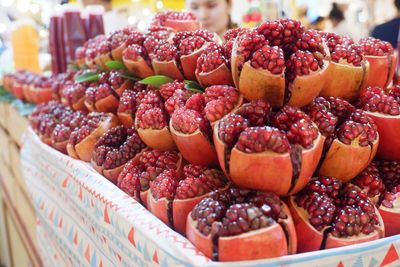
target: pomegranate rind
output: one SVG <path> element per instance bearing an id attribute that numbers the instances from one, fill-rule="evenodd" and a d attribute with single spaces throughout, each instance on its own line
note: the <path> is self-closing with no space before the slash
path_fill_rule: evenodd
<path id="1" fill-rule="evenodd" d="M 108 114 L 108 117 L 100 123 L 99 127 L 97 128 L 90 134 L 86 137 L 79 143 L 75 145 L 74 149 L 78 158 L 86 162 L 90 162 L 95 146 L 95 145 L 97 141 L 107 130 L 116 126 L 119 124 L 118 118 L 114 115 L 112 114 Z"/>
<path id="2" fill-rule="evenodd" d="M 80 98 L 77 102 L 73 103 L 72 102 L 71 108 L 75 111 L 86 111 L 87 109 L 85 105 L 85 97 Z"/>
<path id="3" fill-rule="evenodd" d="M 151 193 L 149 191 L 147 198 L 147 207 L 150 211 L 154 215 L 167 225 L 171 227 L 173 227 L 169 224 L 168 215 L 168 208 L 167 208 L 169 200 L 168 200 L 164 197 L 157 200 L 153 197 Z"/>
<path id="4" fill-rule="evenodd" d="M 206 195 L 202 195 L 194 198 L 186 199 L 174 199 L 172 205 L 173 206 L 172 213 L 174 225 L 174 230 L 184 235 L 186 230 L 186 222 L 188 215 L 193 209 Z"/>
<path id="5" fill-rule="evenodd" d="M 296 107 L 302 107 L 312 102 L 314 98 L 318 96 L 322 89 L 325 84 L 328 77 L 328 73 L 329 65 L 325 66 L 330 63 L 326 62 L 324 68 L 312 73 L 312 74 L 305 76 L 297 76 L 293 82 L 289 84 L 291 95 L 289 100 L 288 105 Z"/>
<path id="6" fill-rule="evenodd" d="M 176 149 L 176 146 L 173 139 L 169 129 L 167 128 L 169 127 L 165 127 L 162 129 L 150 129 L 152 128 L 147 129 L 137 128 L 137 131 L 140 137 L 145 144 L 151 148 L 156 149 L 163 151 L 173 150 Z"/>
<path id="7" fill-rule="evenodd" d="M 180 58 L 181 64 L 185 78 L 189 80 L 196 80 L 195 69 L 196 71 L 197 61 L 198 59 L 208 45 L 206 43 L 205 45 L 191 54 L 189 55 L 182 55 Z"/>
<path id="8" fill-rule="evenodd" d="M 67 154 L 67 148 L 68 140 L 61 142 L 54 142 L 52 139 L 52 147 L 64 154 Z"/>
<path id="9" fill-rule="evenodd" d="M 378 128 L 378 131 L 380 138 L 377 154 L 377 157 L 387 160 L 396 161 L 400 161 L 400 139 L 397 137 L 400 132 L 400 115 L 396 116 L 385 115 L 380 113 L 371 112 L 365 111 L 374 121 Z"/>
<path id="10" fill-rule="evenodd" d="M 130 128 L 134 125 L 134 121 L 131 114 L 123 112 L 118 112 L 117 115 L 120 121 L 125 127 Z"/>
<path id="11" fill-rule="evenodd" d="M 176 20 L 166 19 L 164 23 L 164 26 L 170 28 L 171 28 L 176 32 L 188 31 L 192 31 L 199 30 L 200 28 L 200 22 L 196 20 Z"/>
<path id="12" fill-rule="evenodd" d="M 226 175 L 233 183 L 239 187 L 264 191 L 270 191 L 282 196 L 295 193 L 301 190 L 309 181 L 317 166 L 322 154 L 323 146 L 323 139 L 320 133 L 314 141 L 313 148 L 302 150 L 302 166 L 297 180 L 292 189 L 293 169 L 292 162 L 289 153 L 277 153 L 270 151 L 259 153 L 246 153 L 241 151 L 234 147 L 231 151 L 230 157 L 229 170 L 226 165 L 226 157 L 227 149 L 225 145 L 218 135 L 218 127 L 214 127 L 214 142 L 219 162 L 222 169 Z M 280 181 L 278 184 L 276 181 Z"/>
<path id="13" fill-rule="evenodd" d="M 130 80 L 125 80 L 124 82 L 119 88 L 115 89 L 115 91 L 118 95 L 120 97 L 122 96 L 123 92 L 132 86 L 133 82 Z"/>
<path id="14" fill-rule="evenodd" d="M 381 205 L 379 208 L 379 212 L 381 216 L 385 226 L 385 237 L 396 235 L 400 234 L 400 226 L 399 222 L 400 218 L 400 209 L 388 208 Z"/>
<path id="15" fill-rule="evenodd" d="M 337 139 L 334 140 L 326 154 L 325 158 L 318 171 L 319 175 L 335 177 L 343 181 L 343 182 L 347 182 L 351 180 L 359 174 L 364 169 L 365 169 L 374 157 L 377 150 L 378 144 L 380 139 L 379 136 L 372 145 L 363 147 L 356 144 L 357 140 L 355 140 L 349 145 L 344 144 Z"/>
<path id="16" fill-rule="evenodd" d="M 172 137 L 178 149 L 182 155 L 186 160 L 192 164 L 206 166 L 214 166 L 218 165 L 218 161 L 217 154 L 214 147 L 206 135 L 205 135 L 199 130 L 198 130 L 192 134 L 184 134 L 176 131 L 172 125 L 172 119 L 170 122 L 170 129 Z"/>
<path id="17" fill-rule="evenodd" d="M 203 253 L 206 257 L 211 258 L 212 258 L 213 254 L 213 245 L 211 237 L 211 235 L 206 236 L 201 233 L 197 228 L 197 222 L 192 219 L 191 214 L 190 212 L 187 217 L 186 230 L 186 236 L 190 242 L 194 244 L 197 249 Z"/>
<path id="18" fill-rule="evenodd" d="M 204 72 L 196 73 L 196 77 L 198 82 L 202 85 L 200 86 L 206 87 L 217 84 L 224 85 L 234 86 L 234 83 L 232 78 L 232 74 L 230 70 L 225 64 L 221 64 L 219 67 L 212 71 L 206 73 Z"/>
<path id="19" fill-rule="evenodd" d="M 143 79 L 150 76 L 154 75 L 154 71 L 141 56 L 140 59 L 136 61 L 125 59 L 123 59 L 124 65 L 127 67 L 128 71 L 134 74 L 140 78 Z"/>
<path id="20" fill-rule="evenodd" d="M 164 75 L 169 77 L 174 80 L 184 81 L 184 78 L 178 67 L 176 62 L 172 61 L 164 62 L 153 59 L 152 64 L 154 71 L 156 75 Z"/>
<path id="21" fill-rule="evenodd" d="M 255 100 L 262 99 L 268 101 L 272 107 L 280 107 L 284 105 L 285 87 L 285 80 L 284 73 L 277 75 L 271 73 L 270 71 L 262 69 L 256 69 L 251 66 L 249 62 L 246 62 L 242 68 L 240 76 L 235 84 L 239 89 L 240 93 L 248 100 Z M 237 71 L 234 67 L 235 61 L 233 56 L 232 61 L 232 73 L 237 72 Z"/>
<path id="22" fill-rule="evenodd" d="M 52 100 L 52 88 L 50 87 L 39 87 L 41 88 L 34 87 L 30 87 L 31 89 L 29 96 L 30 94 L 30 100 L 35 103 L 37 104 L 46 103 Z"/>
<path id="23" fill-rule="evenodd" d="M 113 95 L 109 95 L 106 97 L 96 101 L 94 105 L 95 106 L 95 110 L 99 112 L 111 112 L 115 113 L 117 111 L 119 103 L 119 100 Z"/>
<path id="24" fill-rule="evenodd" d="M 327 79 L 319 96 L 323 96 L 327 97 L 332 96 L 340 98 L 347 100 L 355 100 L 359 95 L 364 83 L 368 78 L 370 71 L 370 65 L 368 61 L 366 61 L 364 66 L 355 66 L 347 64 L 343 64 L 334 62 L 330 62 L 328 69 Z"/>
<path id="25" fill-rule="evenodd" d="M 107 65 L 106 67 L 106 62 L 113 60 L 111 56 L 111 53 L 106 53 L 108 54 L 104 54 L 100 56 L 101 67 L 104 69 L 108 69 Z"/>
<path id="26" fill-rule="evenodd" d="M 386 88 L 391 82 L 393 78 L 397 62 L 397 56 L 392 55 L 382 56 L 375 56 L 365 55 L 366 59 L 370 62 L 370 73 L 367 80 L 366 80 L 364 88 L 368 88 L 370 86 L 378 86 L 382 88 Z"/>
<path id="27" fill-rule="evenodd" d="M 123 58 L 123 51 L 126 47 L 126 44 L 124 43 L 122 43 L 119 47 L 112 49 L 111 54 L 113 59 L 116 60 L 121 61 Z"/>
<path id="28" fill-rule="evenodd" d="M 367 242 L 379 239 L 380 237 L 378 232 L 374 230 L 374 232 L 368 235 L 363 235 L 359 236 L 356 238 L 352 237 L 344 238 L 339 238 L 335 237 L 330 234 L 328 236 L 326 240 L 326 244 L 325 249 L 341 247 Z"/>

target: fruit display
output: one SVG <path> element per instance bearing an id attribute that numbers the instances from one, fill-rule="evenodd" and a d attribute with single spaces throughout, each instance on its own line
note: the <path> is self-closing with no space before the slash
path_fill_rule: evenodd
<path id="1" fill-rule="evenodd" d="M 4 87 L 24 99 L 39 103 L 29 118 L 31 126 L 42 142 L 73 158 L 89 162 L 95 170 L 151 212 L 164 223 L 191 241 L 198 250 L 213 261 L 238 261 L 262 259 L 357 244 L 400 233 L 398 222 L 400 191 L 400 144 L 396 135 L 400 128 L 400 87 L 392 84 L 394 53 L 389 44 L 380 40 L 368 38 L 357 43 L 345 36 L 305 29 L 298 20 L 288 19 L 264 22 L 259 27 L 248 29 L 240 28 L 229 30 L 222 41 L 213 33 L 201 29 L 193 13 L 165 12 L 157 15 L 146 33 L 130 27 L 90 39 L 76 51 L 77 65 L 81 68 L 49 77 L 35 75 L 22 71 L 4 77 Z"/>

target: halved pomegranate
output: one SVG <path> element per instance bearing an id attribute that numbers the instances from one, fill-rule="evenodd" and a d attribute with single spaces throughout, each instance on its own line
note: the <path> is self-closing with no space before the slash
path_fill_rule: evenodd
<path id="1" fill-rule="evenodd" d="M 297 249 L 297 237 L 292 218 L 288 209 L 278 196 L 269 192 L 242 190 L 235 188 L 228 188 L 212 192 L 198 204 L 194 208 L 187 218 L 186 234 L 188 239 L 204 254 L 213 260 L 226 261 L 254 260 L 258 259 L 278 257 L 296 253 Z"/>
<path id="2" fill-rule="evenodd" d="M 142 100 L 136 112 L 135 117 L 135 127 L 144 143 L 148 146 L 154 149 L 164 150 L 163 151 L 175 149 L 175 144 L 172 138 L 169 128 L 168 124 L 169 120 L 169 115 L 165 109 L 159 92 L 151 90 L 147 92 L 147 93 Z"/>
<path id="3" fill-rule="evenodd" d="M 151 24 L 152 27 L 158 27 L 160 26 L 170 28 L 177 32 L 186 31 L 192 31 L 200 29 L 200 23 L 194 14 L 190 12 L 182 12 L 169 11 L 165 12 L 160 12 L 155 15 Z"/>
<path id="4" fill-rule="evenodd" d="M 145 144 L 141 140 L 139 136 L 134 128 L 125 128 L 122 124 L 106 131 L 96 142 L 91 161 L 92 166 L 100 173 L 104 175 L 109 180 L 115 184 L 119 175 L 128 161 L 138 156 L 140 152 L 146 148 Z"/>
<path id="5" fill-rule="evenodd" d="M 86 116 L 86 114 L 79 111 L 73 113 L 69 116 L 64 117 L 60 123 L 56 125 L 52 133 L 51 138 L 52 146 L 59 151 L 65 154 L 67 154 L 67 146 L 71 133 L 77 129 L 81 124 Z"/>
<path id="6" fill-rule="evenodd" d="M 199 30 L 197 31 L 176 33 L 171 42 L 165 42 L 158 45 L 158 48 L 155 52 L 152 62 L 154 73 L 168 76 L 176 80 L 182 80 L 185 78 L 191 80 L 195 80 L 196 78 L 195 72 L 198 59 L 203 51 L 216 39 L 215 35 L 205 30 Z"/>
<path id="7" fill-rule="evenodd" d="M 37 103 L 36 104 L 49 102 L 52 98 L 52 91 L 51 78 L 49 77 L 39 75 L 38 78 L 33 81 L 33 84 L 30 85 L 29 90 L 29 94 L 31 99 L 33 103 Z"/>
<path id="8" fill-rule="evenodd" d="M 322 96 L 332 96 L 342 98 L 348 100 L 354 100 L 359 94 L 364 85 L 367 80 L 369 73 L 369 63 L 366 59 L 361 46 L 355 44 L 350 40 L 330 32 L 330 34 L 324 34 L 324 38 L 330 50 L 331 57 L 331 61 L 328 68 L 328 78 L 320 94 Z"/>
<path id="9" fill-rule="evenodd" d="M 183 175 L 174 170 L 167 170 L 158 175 L 156 179 L 150 183 L 150 194 L 147 200 L 147 207 L 153 214 L 175 230 L 182 234 L 185 234 L 187 217 L 194 207 L 197 204 L 210 192 L 226 186 L 225 177 L 221 171 L 214 169 L 210 169 L 197 165 L 189 165 L 183 167 Z"/>
<path id="10" fill-rule="evenodd" d="M 328 176 L 332 176 L 346 182 L 352 179 L 360 173 L 371 162 L 375 155 L 378 148 L 378 144 L 380 139 L 374 122 L 365 112 L 357 109 L 345 100 L 333 97 L 317 97 L 310 105 L 305 108 L 306 112 L 319 128 L 323 136 L 324 144 L 324 151 L 318 169 L 318 174 Z"/>
<path id="11" fill-rule="evenodd" d="M 63 98 L 62 100 L 64 104 L 68 106 L 72 109 L 76 111 L 80 110 L 81 111 L 87 111 L 87 109 L 84 102 L 85 102 L 85 94 L 87 87 L 87 85 L 83 83 L 74 83 L 70 82 L 72 83 L 66 83 L 64 88 L 63 91 Z"/>
<path id="12" fill-rule="evenodd" d="M 95 58 L 99 64 L 100 63 L 98 53 L 101 52 L 97 49 L 99 48 L 101 43 L 107 41 L 107 39 L 105 35 L 99 35 L 92 39 L 89 39 L 85 45 L 86 46 L 85 53 L 85 64 L 90 68 L 95 68 L 97 63 L 95 62 Z"/>
<path id="13" fill-rule="evenodd" d="M 380 141 L 377 154 L 378 157 L 383 159 L 400 161 L 400 141 L 397 134 L 400 132 L 400 90 L 399 86 L 395 86 L 386 92 L 378 87 L 369 87 L 360 97 L 357 106 L 362 109 L 373 119 L 377 126 L 380 138 Z"/>
<path id="14" fill-rule="evenodd" d="M 241 32 L 235 40 L 232 50 L 232 73 L 235 84 L 246 99 L 251 100 L 263 99 L 268 101 L 273 107 L 281 107 L 287 104 L 292 106 L 301 107 L 311 102 L 320 92 L 327 77 L 327 70 L 329 63 L 326 59 L 329 52 L 322 38 L 318 32 L 311 30 L 304 30 L 299 21 L 288 19 L 265 22 L 255 29 Z"/>
<path id="15" fill-rule="evenodd" d="M 376 165 L 378 169 L 383 182 L 386 188 L 386 192 L 381 195 L 379 210 L 385 225 L 385 236 L 389 236 L 396 235 L 400 234 L 400 226 L 399 222 L 400 218 L 400 162 L 394 161 L 375 161 Z"/>
<path id="16" fill-rule="evenodd" d="M 104 64 L 107 62 L 111 60 L 112 60 L 111 49 L 111 45 L 110 41 L 106 38 L 105 39 L 99 42 L 96 48 L 97 50 L 96 55 L 94 59 L 94 63 L 99 67 L 105 70 L 107 69 L 107 66 Z"/>
<path id="17" fill-rule="evenodd" d="M 109 83 L 113 89 L 118 95 L 120 97 L 123 93 L 126 90 L 130 89 L 133 85 L 133 81 L 129 79 L 122 77 L 123 71 L 121 70 L 113 70 L 109 72 L 101 74 L 100 77 L 99 82 Z"/>
<path id="18" fill-rule="evenodd" d="M 166 170 L 173 170 L 180 174 L 182 167 L 182 158 L 180 154 L 174 151 L 164 151 L 150 149 L 145 151 L 144 151 L 137 157 L 127 163 L 118 177 L 117 182 L 117 186 L 123 191 L 134 198 L 143 205 L 146 206 L 148 202 L 148 190 L 149 190 L 151 181 L 155 180 L 159 174 Z"/>
<path id="19" fill-rule="evenodd" d="M 136 44 L 132 44 L 124 49 L 122 59 L 129 72 L 132 73 L 138 77 L 143 78 L 154 75 L 154 71 L 152 68 L 150 60 L 148 56 L 144 47 Z"/>
<path id="20" fill-rule="evenodd" d="M 82 47 L 78 47 L 75 51 L 75 62 L 78 67 L 82 69 L 86 67 L 85 60 L 86 51 L 86 47 L 84 46 L 80 46 Z"/>
<path id="21" fill-rule="evenodd" d="M 85 99 L 84 103 L 86 107 L 90 112 L 94 111 L 101 112 L 111 112 L 116 113 L 119 103 L 119 97 L 116 91 L 107 83 L 103 83 L 99 84 L 93 84 L 86 89 L 85 95 Z"/>
<path id="22" fill-rule="evenodd" d="M 382 180 L 379 171 L 375 162 L 371 162 L 361 173 L 351 181 L 360 188 L 369 198 L 374 205 L 378 205 L 380 200 L 385 191 L 385 185 Z"/>
<path id="23" fill-rule="evenodd" d="M 308 116 L 297 108 L 287 106 L 273 115 L 269 103 L 262 100 L 256 100 L 243 105 L 233 114 L 226 116 L 217 123 L 214 129 L 214 142 L 220 165 L 225 173 L 233 183 L 242 188 L 270 191 L 282 196 L 296 193 L 306 185 L 314 172 L 320 159 L 323 147 L 323 138 L 316 127 Z"/>
<path id="24" fill-rule="evenodd" d="M 107 130 L 116 126 L 119 124 L 118 118 L 114 114 L 108 113 L 104 113 L 92 112 L 81 122 L 81 126 L 73 131 L 70 136 L 69 141 L 67 145 L 67 151 L 69 156 L 76 159 L 80 159 L 87 162 L 90 162 L 97 141 Z"/>
<path id="25" fill-rule="evenodd" d="M 213 43 L 211 43 L 200 56 L 197 61 L 195 73 L 197 80 L 203 87 L 207 87 L 213 85 L 219 84 L 220 85 L 228 85 L 233 86 L 234 84 L 232 77 L 232 74 L 230 70 L 230 62 L 228 58 L 230 59 L 230 54 L 226 55 L 223 47 Z"/>
<path id="26" fill-rule="evenodd" d="M 124 28 L 116 31 L 110 34 L 108 38 L 109 41 L 111 46 L 111 54 L 113 59 L 116 60 L 122 61 L 123 59 L 123 52 L 128 46 L 133 45 L 137 45 L 142 46 L 145 38 L 144 34 L 138 31 L 131 27 L 126 27 Z"/>
<path id="27" fill-rule="evenodd" d="M 363 192 L 357 186 L 350 184 L 343 185 L 341 181 L 332 177 L 321 176 L 309 182 L 306 187 L 295 196 L 289 197 L 288 203 L 298 235 L 298 252 L 306 252 L 338 247 L 365 242 L 378 239 L 384 237 L 384 225 L 378 210 Z"/>
<path id="28" fill-rule="evenodd" d="M 118 117 L 122 124 L 129 128 L 134 125 L 135 115 L 136 111 L 139 106 L 141 101 L 144 97 L 148 91 L 147 86 L 139 83 L 135 83 L 132 90 L 125 90 L 121 96 L 120 101 L 117 112 Z"/>
<path id="29" fill-rule="evenodd" d="M 359 43 L 362 48 L 366 58 L 370 64 L 370 73 L 364 85 L 364 89 L 370 86 L 377 86 L 385 88 L 392 82 L 397 63 L 397 56 L 394 52 L 394 50 L 390 43 L 377 39 L 370 37 L 362 38 Z"/>
<path id="30" fill-rule="evenodd" d="M 224 85 L 215 85 L 207 88 L 203 94 L 194 94 L 185 102 L 183 102 L 181 107 L 173 112 L 170 122 L 170 130 L 174 141 L 184 158 L 191 163 L 206 166 L 218 166 L 218 158 L 212 140 L 212 126 L 227 114 L 233 111 L 242 104 L 242 98 L 236 88 Z M 174 96 L 181 91 L 176 90 Z M 172 97 L 165 103 L 167 104 Z"/>
<path id="31" fill-rule="evenodd" d="M 168 29 L 164 27 L 153 27 L 151 28 L 150 28 L 143 43 L 143 47 L 144 47 L 146 52 L 150 59 L 153 59 L 154 55 L 160 44 L 167 42 L 168 39 L 170 39 L 172 32 Z"/>

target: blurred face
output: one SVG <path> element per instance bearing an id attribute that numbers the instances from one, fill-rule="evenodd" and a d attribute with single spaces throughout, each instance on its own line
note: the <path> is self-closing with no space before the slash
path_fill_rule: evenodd
<path id="1" fill-rule="evenodd" d="M 219 34 L 223 34 L 227 30 L 229 18 L 230 10 L 230 6 L 227 0 L 187 0 L 188 5 L 188 9 L 194 13 L 198 18 L 201 22 L 203 27 L 204 28 L 210 31 L 215 32 Z"/>

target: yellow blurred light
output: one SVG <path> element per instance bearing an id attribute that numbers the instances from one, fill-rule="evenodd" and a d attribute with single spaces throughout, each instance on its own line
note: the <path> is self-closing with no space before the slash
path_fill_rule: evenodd
<path id="1" fill-rule="evenodd" d="M 162 1 L 158 1 L 156 2 L 156 6 L 158 9 L 162 9 L 164 6 L 163 2 Z"/>

